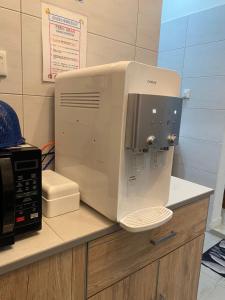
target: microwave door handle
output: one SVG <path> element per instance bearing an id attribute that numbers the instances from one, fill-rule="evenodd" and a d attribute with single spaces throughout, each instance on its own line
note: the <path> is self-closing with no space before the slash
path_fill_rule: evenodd
<path id="1" fill-rule="evenodd" d="M 2 205 L 1 203 L 2 211 L 2 233 L 5 234 L 10 233 L 14 231 L 15 217 L 15 188 L 14 177 L 11 158 L 1 158 L 0 161 L 0 171 L 1 189 L 2 189 L 1 193 L 1 197 Z"/>

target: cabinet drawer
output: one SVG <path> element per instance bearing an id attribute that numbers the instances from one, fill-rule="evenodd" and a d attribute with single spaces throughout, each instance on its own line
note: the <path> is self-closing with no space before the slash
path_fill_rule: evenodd
<path id="1" fill-rule="evenodd" d="M 93 295 L 118 281 L 141 268 L 163 256 L 203 233 L 205 229 L 208 209 L 208 198 L 174 210 L 173 218 L 167 223 L 158 228 L 146 232 L 138 233 L 131 233 L 121 230 L 96 240 L 89 243 L 88 248 L 88 283 L 87 287 L 88 297 Z"/>

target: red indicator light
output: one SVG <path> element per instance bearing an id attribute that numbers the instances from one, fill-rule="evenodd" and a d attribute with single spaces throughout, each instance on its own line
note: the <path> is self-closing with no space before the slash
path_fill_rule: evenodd
<path id="1" fill-rule="evenodd" d="M 25 217 L 23 216 L 19 217 L 17 217 L 16 220 L 16 222 L 21 222 L 25 221 Z"/>

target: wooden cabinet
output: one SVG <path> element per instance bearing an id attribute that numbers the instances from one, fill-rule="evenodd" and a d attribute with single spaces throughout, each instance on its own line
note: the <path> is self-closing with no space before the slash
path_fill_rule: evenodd
<path id="1" fill-rule="evenodd" d="M 167 300 L 196 300 L 198 287 L 200 264 L 204 238 L 204 235 L 199 236 L 192 241 L 172 252 L 161 259 L 145 267 L 106 289 L 89 298 L 89 300 Z"/>
<path id="2" fill-rule="evenodd" d="M 150 265 L 149 265 L 129 276 L 119 282 L 108 288 L 107 288 L 96 295 L 88 299 L 91 300 L 155 300 L 156 296 L 157 280 L 158 266 L 158 262 L 156 262 Z"/>
<path id="3" fill-rule="evenodd" d="M 174 210 L 174 217 L 166 224 L 150 231 L 136 234 L 120 230 L 77 247 L 32 264 L 10 273 L 0 276 L 0 300 L 87 300 L 143 300 L 196 300 L 202 251 L 208 206 L 207 198 Z"/>
<path id="4" fill-rule="evenodd" d="M 141 233 L 129 233 L 123 230 L 119 231 L 98 239 L 88 244 L 88 288 L 87 292 L 89 297 L 95 294 L 118 281 L 126 277 L 145 266 L 162 257 L 188 242 L 201 235 L 205 231 L 208 207 L 208 198 L 194 203 L 190 205 L 184 206 L 175 210 L 173 218 L 166 224 L 155 229 Z"/>
<path id="5" fill-rule="evenodd" d="M 78 247 L 50 257 L 28 266 L 2 276 L 0 276 L 0 300 L 69 300 L 85 300 L 85 287 L 86 267 L 86 246 L 83 245 Z"/>
<path id="6" fill-rule="evenodd" d="M 204 235 L 203 235 L 190 242 L 174 251 L 161 259 L 160 258 L 159 264 L 158 287 L 157 296 L 157 300 L 196 300 L 198 287 L 201 256 L 203 247 Z"/>

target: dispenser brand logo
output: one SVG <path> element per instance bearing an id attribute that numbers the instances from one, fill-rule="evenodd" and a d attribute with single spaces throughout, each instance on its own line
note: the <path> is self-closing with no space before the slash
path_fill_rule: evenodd
<path id="1" fill-rule="evenodd" d="M 147 80 L 147 83 L 150 84 L 156 85 L 157 83 L 157 81 L 155 80 Z"/>

